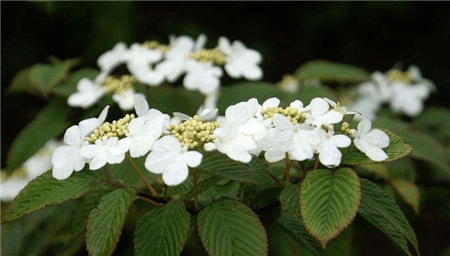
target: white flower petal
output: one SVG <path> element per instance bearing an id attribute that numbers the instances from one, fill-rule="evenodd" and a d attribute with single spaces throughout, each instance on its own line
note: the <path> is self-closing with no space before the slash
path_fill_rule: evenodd
<path id="1" fill-rule="evenodd" d="M 343 148 L 347 147 L 351 144 L 351 140 L 348 136 L 340 134 L 341 135 L 335 135 L 331 137 L 331 142 L 338 147 Z"/>
<path id="2" fill-rule="evenodd" d="M 188 166 L 193 168 L 199 166 L 201 163 L 203 155 L 200 153 L 196 151 L 189 151 L 185 153 L 184 153 L 183 157 L 185 162 Z"/>
<path id="3" fill-rule="evenodd" d="M 324 165 L 328 167 L 335 167 L 339 165 L 340 164 L 342 155 L 338 148 L 333 144 L 329 142 L 325 142 L 321 148 L 320 150 L 319 157 L 319 161 Z"/>
<path id="4" fill-rule="evenodd" d="M 181 184 L 188 177 L 189 173 L 189 171 L 187 165 L 181 160 L 183 159 L 176 159 L 170 163 L 167 168 L 162 174 L 162 178 L 165 184 L 169 186 L 175 186 Z"/>
<path id="5" fill-rule="evenodd" d="M 389 146 L 390 139 L 386 133 L 378 129 L 374 129 L 372 130 L 366 134 L 362 135 L 361 138 L 362 139 L 370 144 L 380 148 L 385 148 Z"/>

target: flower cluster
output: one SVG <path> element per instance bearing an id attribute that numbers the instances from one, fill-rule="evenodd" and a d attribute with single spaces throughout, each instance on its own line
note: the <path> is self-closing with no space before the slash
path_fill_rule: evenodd
<path id="1" fill-rule="evenodd" d="M 49 140 L 38 152 L 23 163 L 23 165 L 8 175 L 5 170 L 1 172 L 1 179 L 0 183 L 1 187 L 0 201 L 8 202 L 14 199 L 23 188 L 33 179 L 52 168 L 51 157 L 56 148 L 60 146 L 61 143 L 55 140 Z"/>
<path id="2" fill-rule="evenodd" d="M 372 121 L 376 119 L 376 113 L 383 104 L 388 103 L 393 112 L 402 113 L 410 117 L 417 117 L 423 110 L 423 101 L 427 99 L 432 91 L 435 89 L 433 82 L 422 77 L 418 66 L 411 65 L 406 72 L 397 69 L 391 69 L 384 74 L 378 71 L 371 74 L 372 80 L 359 85 L 357 89 L 358 99 L 354 102 L 350 108 L 362 114 L 356 117 L 360 119 L 366 118 Z"/>
<path id="3" fill-rule="evenodd" d="M 285 108 L 279 106 L 280 100 L 276 98 L 267 99 L 261 106 L 255 98 L 228 107 L 225 112 L 225 116 L 216 118 L 218 109 L 204 109 L 201 114 L 190 117 L 181 113 L 174 113 L 174 119 L 155 109 L 149 109 L 148 103 L 143 96 L 138 95 L 133 97 L 137 118 L 130 114 L 117 121 L 104 123 L 108 109 L 107 106 L 98 118 L 91 118 L 69 128 L 64 137 L 65 145 L 58 148 L 53 155 L 53 176 L 58 179 L 65 179 L 74 171 L 80 171 L 87 162 L 91 170 L 99 169 L 107 163 L 116 164 L 123 161 L 125 153 L 129 151 L 132 157 L 141 157 L 148 153 L 145 163 L 145 168 L 152 173 L 161 174 L 164 183 L 170 186 L 178 185 L 188 177 L 189 167 L 194 168 L 200 165 L 203 156 L 201 152 L 217 150 L 234 160 L 246 163 L 250 162 L 253 156 L 264 152 L 265 159 L 269 162 L 275 162 L 286 158 L 299 161 L 317 159 L 325 166 L 332 168 L 337 166 L 341 163 L 342 154 L 339 148 L 349 147 L 353 138 L 354 145 L 374 161 L 385 161 L 388 156 L 382 149 L 389 145 L 389 138 L 383 131 L 375 129 L 371 130 L 371 123 L 368 119 L 360 122 L 356 130 L 349 128 L 349 124 L 343 121 L 345 115 L 355 115 L 341 105 L 325 98 L 315 98 L 306 107 L 298 99 Z"/>
<path id="4" fill-rule="evenodd" d="M 205 106 L 212 105 L 214 109 L 220 85 L 220 79 L 223 75 L 222 66 L 230 77 L 237 79 L 242 77 L 249 80 L 258 80 L 262 78 L 262 71 L 259 65 L 262 59 L 261 54 L 253 49 L 248 49 L 241 41 L 234 41 L 231 45 L 227 38 L 221 36 L 215 49 L 205 49 L 206 36 L 200 35 L 196 41 L 187 36 L 170 36 L 170 45 L 163 45 L 155 41 L 147 41 L 142 44 L 134 43 L 128 48 L 123 42 L 116 44 L 112 50 L 106 52 L 99 57 L 97 63 L 100 68 L 101 72 L 93 81 L 87 78 L 81 79 L 77 85 L 77 92 L 68 97 L 68 105 L 75 107 L 89 108 L 107 93 L 113 93 L 112 97 L 122 110 L 133 110 L 133 96 L 138 95 L 133 88 L 133 83 L 137 81 L 150 86 L 158 86 L 165 81 L 174 82 L 185 73 L 183 84 L 187 90 L 197 90 L 206 96 Z M 126 75 L 118 78 L 110 77 L 115 68 L 122 64 L 126 64 L 127 68 L 131 75 Z"/>

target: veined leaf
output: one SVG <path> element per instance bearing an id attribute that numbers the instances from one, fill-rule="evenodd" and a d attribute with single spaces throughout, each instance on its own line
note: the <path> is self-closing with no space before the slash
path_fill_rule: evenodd
<path id="1" fill-rule="evenodd" d="M 360 82 L 370 80 L 370 74 L 363 69 L 358 67 L 346 64 L 338 63 L 322 60 L 314 60 L 309 62 L 308 62 L 298 68 L 294 75 L 299 79 L 304 80 L 318 79 L 318 80 L 327 82 L 331 81 L 346 82 Z"/>
<path id="2" fill-rule="evenodd" d="M 84 231 L 86 227 L 88 217 L 90 213 L 94 208 L 98 206 L 102 197 L 116 189 L 116 188 L 107 184 L 101 184 L 90 193 L 83 201 L 79 206 L 76 212 L 72 222 L 72 237 L 76 237 L 76 236 Z"/>
<path id="3" fill-rule="evenodd" d="M 329 241 L 335 237 L 349 225 L 355 217 L 358 210 L 361 195 L 360 188 L 360 183 L 357 174 L 352 170 L 348 168 L 342 168 L 334 172 L 327 170 L 315 170 L 307 175 L 301 186 L 300 195 L 301 213 L 304 224 L 309 233 L 319 241 L 324 249 Z"/>
<path id="4" fill-rule="evenodd" d="M 196 168 L 199 170 L 205 171 L 211 174 L 232 180 L 243 182 L 254 182 L 253 174 L 248 170 L 248 166 L 242 163 L 234 161 L 230 159 L 226 156 L 222 154 L 216 153 L 205 153 L 203 157 L 201 165 Z"/>
<path id="5" fill-rule="evenodd" d="M 280 196 L 280 200 L 282 207 L 283 211 L 300 216 L 301 212 L 300 211 L 300 191 L 301 183 L 297 183 L 299 184 L 294 184 L 285 188 L 281 193 Z"/>
<path id="6" fill-rule="evenodd" d="M 388 159 L 383 161 L 377 162 L 370 160 L 364 153 L 360 151 L 355 147 L 350 147 L 351 152 L 344 152 L 341 162 L 341 164 L 352 165 L 377 164 L 394 161 L 402 158 L 406 156 L 412 152 L 413 147 L 404 141 L 401 137 L 394 133 L 388 130 L 382 129 L 389 137 L 390 142 L 388 147 L 383 149 L 386 154 L 388 155 Z"/>
<path id="7" fill-rule="evenodd" d="M 212 176 L 212 177 L 206 179 L 198 183 L 197 187 L 197 191 L 198 195 L 203 194 L 201 193 L 209 189 L 223 179 L 221 178 L 216 176 Z M 188 200 L 192 199 L 194 196 L 194 191 L 193 189 L 186 195 L 185 199 Z"/>
<path id="8" fill-rule="evenodd" d="M 361 186 L 361 203 L 358 213 L 387 235 L 390 240 L 396 244 L 408 255 L 412 256 L 412 255 L 408 248 L 407 240 L 413 245 L 419 255 L 420 255 L 416 236 L 408 221 L 395 202 L 387 193 L 368 180 L 360 178 Z"/>
<path id="9" fill-rule="evenodd" d="M 155 209 L 142 216 L 139 220 L 135 233 L 135 241 L 134 239 L 136 255 L 141 256 L 147 255 L 152 256 L 164 256 L 179 255 L 187 239 L 188 232 L 190 225 L 190 216 L 182 202 L 178 201 L 172 201 L 161 207 Z"/>
<path id="10" fill-rule="evenodd" d="M 315 255 L 324 255 L 325 252 L 321 245 L 317 241 L 317 240 L 310 236 L 310 235 L 305 228 L 303 223 L 300 218 L 289 213 L 281 212 L 280 217 L 275 221 L 285 230 L 297 241 L 305 248 Z"/>
<path id="11" fill-rule="evenodd" d="M 67 120 L 66 103 L 61 99 L 54 99 L 46 108 L 39 113 L 35 119 L 24 128 L 14 140 L 11 146 L 7 161 L 9 170 L 13 170 L 17 168 L 40 149 L 44 146 L 47 141 L 56 137 L 71 125 Z"/>
<path id="12" fill-rule="evenodd" d="M 391 184 L 403 200 L 410 206 L 411 206 L 416 214 L 419 214 L 420 194 L 419 190 L 415 183 L 410 182 L 410 181 L 398 179 L 396 179 L 391 181 Z"/>
<path id="13" fill-rule="evenodd" d="M 87 224 L 86 243 L 89 255 L 111 255 L 115 248 L 120 236 L 128 211 L 137 192 L 134 188 L 127 188 L 125 189 L 117 189 L 107 195 L 102 197 L 98 206 L 90 212 Z"/>
<path id="14" fill-rule="evenodd" d="M 53 177 L 50 169 L 27 184 L 27 185 L 19 194 L 9 206 L 2 214 L 2 222 L 7 222 L 15 220 L 26 214 L 39 210 L 49 205 L 55 205 L 71 199 L 75 199 L 81 196 L 96 186 L 100 181 L 97 177 L 86 172 L 82 171 L 73 173 L 70 177 L 64 180 L 57 180 Z"/>
<path id="15" fill-rule="evenodd" d="M 250 208 L 243 204 L 232 200 L 227 200 L 212 204 L 201 211 L 198 217 L 198 225 L 201 239 L 210 256 L 227 256 L 252 255 L 256 256 L 261 255 L 266 255 L 268 249 L 267 236 L 264 228 L 257 216 Z"/>

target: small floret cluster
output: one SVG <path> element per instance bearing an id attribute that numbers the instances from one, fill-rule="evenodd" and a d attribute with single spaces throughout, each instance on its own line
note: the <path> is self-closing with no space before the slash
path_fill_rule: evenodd
<path id="1" fill-rule="evenodd" d="M 375 120 L 377 112 L 383 104 L 388 104 L 393 112 L 405 114 L 410 117 L 416 117 L 422 112 L 424 107 L 423 102 L 428 98 L 430 94 L 435 88 L 433 82 L 422 77 L 420 70 L 417 66 L 412 65 L 404 72 L 398 69 L 392 69 L 384 73 L 377 71 L 371 74 L 372 80 L 359 85 L 357 89 L 358 99 L 351 104 L 350 109 L 358 112 L 362 115 L 355 117 L 360 120 L 364 119 Z"/>
<path id="2" fill-rule="evenodd" d="M 127 111 L 132 110 L 133 106 L 133 96 L 140 94 L 135 92 L 133 85 L 135 81 L 151 86 L 158 86 L 165 81 L 174 82 L 185 73 L 183 84 L 187 90 L 197 90 L 206 96 L 204 106 L 215 108 L 217 94 L 220 88 L 220 79 L 223 74 L 222 66 L 230 77 L 237 79 L 242 77 L 249 80 L 260 80 L 263 74 L 259 65 L 262 59 L 261 54 L 255 50 L 249 49 L 240 41 L 234 41 L 231 45 L 227 38 L 220 36 L 217 47 L 205 50 L 206 36 L 201 34 L 196 41 L 187 36 L 170 36 L 170 43 L 165 45 L 155 41 L 148 41 L 142 44 L 134 43 L 128 48 L 122 41 L 116 44 L 113 49 L 106 52 L 99 57 L 97 63 L 100 68 L 100 73 L 93 81 L 87 78 L 81 79 L 77 85 L 77 91 L 68 98 L 68 104 L 73 107 L 89 108 L 107 93 L 113 93 L 112 99 L 118 103 L 120 108 Z M 121 64 L 126 64 L 127 68 L 131 75 L 126 75 L 118 78 L 110 77 L 111 73 Z"/>
<path id="3" fill-rule="evenodd" d="M 269 98 L 261 106 L 255 98 L 227 107 L 224 117 L 217 117 L 217 109 L 204 109 L 201 114 L 190 117 L 181 113 L 175 113 L 171 121 L 169 116 L 155 109 L 149 109 L 148 103 L 143 96 L 137 95 L 134 99 L 134 106 L 137 116 L 129 115 L 113 123 L 104 122 L 109 108 L 105 108 L 98 118 L 91 118 L 69 128 L 64 137 L 65 145 L 58 148 L 52 156 L 53 176 L 61 180 L 70 176 L 73 171 L 80 171 L 87 162 L 91 170 L 96 170 L 107 164 L 117 164 L 123 161 L 127 152 L 133 157 L 140 157 L 148 154 L 145 163 L 146 170 L 161 175 L 165 184 L 172 186 L 180 184 L 188 177 L 189 167 L 194 168 L 200 166 L 203 156 L 201 152 L 217 150 L 235 161 L 249 163 L 253 156 L 258 156 L 262 151 L 267 162 L 275 162 L 286 158 L 298 161 L 311 160 L 315 159 L 328 168 L 340 166 L 342 154 L 339 148 L 349 147 L 352 143 L 373 161 L 385 161 L 389 156 L 382 150 L 389 145 L 389 137 L 383 131 L 371 128 L 371 122 L 366 119 L 359 123 L 357 129 L 350 129 L 348 123 L 343 121 L 345 115 L 356 115 L 339 104 L 325 98 L 315 98 L 306 107 L 298 99 L 285 108 L 279 106 L 280 100 L 276 98 Z"/>

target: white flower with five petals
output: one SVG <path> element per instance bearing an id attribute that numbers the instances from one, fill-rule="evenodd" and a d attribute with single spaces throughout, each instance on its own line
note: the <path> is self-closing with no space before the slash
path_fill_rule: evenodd
<path id="1" fill-rule="evenodd" d="M 389 157 L 382 149 L 389 146 L 390 140 L 386 133 L 378 129 L 371 130 L 372 124 L 369 120 L 365 119 L 360 122 L 357 127 L 357 130 L 352 130 L 351 133 L 355 138 L 354 143 L 357 148 L 368 156 L 371 160 L 376 161 L 381 161 L 385 160 Z"/>
<path id="2" fill-rule="evenodd" d="M 89 170 L 95 170 L 99 169 L 108 163 L 111 164 L 117 164 L 122 162 L 125 158 L 125 154 L 128 150 L 128 146 L 123 139 L 120 140 L 116 137 L 112 137 L 108 138 L 105 134 L 101 139 L 97 139 L 94 144 L 84 144 L 81 148 L 80 152 L 80 156 L 85 157 L 89 162 Z"/>
<path id="3" fill-rule="evenodd" d="M 343 148 L 347 147 L 351 144 L 351 140 L 348 136 L 341 134 L 334 135 L 334 132 L 331 130 L 327 132 L 324 130 L 319 128 L 315 128 L 314 131 L 321 139 L 320 145 L 316 146 L 316 150 L 319 155 L 319 161 L 324 165 L 331 168 L 338 166 L 341 162 L 342 154 L 338 148 Z"/>
<path id="4" fill-rule="evenodd" d="M 87 108 L 95 104 L 106 92 L 104 88 L 98 83 L 87 78 L 82 78 L 77 84 L 77 91 L 69 96 L 67 101 L 69 106 Z"/>
<path id="5" fill-rule="evenodd" d="M 179 141 L 174 136 L 165 136 L 155 142 L 152 152 L 147 157 L 145 163 L 146 169 L 155 174 L 162 174 L 162 178 L 165 184 L 169 186 L 175 186 L 183 182 L 188 177 L 189 173 L 188 167 L 194 168 L 200 165 L 203 155 L 196 151 L 188 151 L 187 146 L 182 147 Z"/>
<path id="6" fill-rule="evenodd" d="M 335 124 L 342 121 L 344 115 L 336 110 L 329 110 L 329 105 L 325 99 L 319 98 L 314 98 L 310 103 L 305 109 L 311 111 L 306 113 L 306 123 L 313 125 L 319 128 L 323 126 L 332 127 L 331 124 Z"/>
<path id="7" fill-rule="evenodd" d="M 220 37 L 219 40 L 218 47 L 221 52 L 225 54 L 226 58 L 226 63 L 224 68 L 230 77 L 235 78 L 239 78 L 243 77 L 249 80 L 258 80 L 262 78 L 263 74 L 262 69 L 257 65 L 261 63 L 262 58 L 261 54 L 255 50 L 246 48 L 242 42 L 235 40 L 231 46 L 228 39 L 224 37 Z"/>
<path id="8" fill-rule="evenodd" d="M 54 152 L 52 156 L 53 171 L 52 172 L 53 177 L 59 180 L 67 179 L 74 171 L 80 171 L 84 166 L 86 162 L 86 158 L 80 155 L 80 151 L 83 145 L 88 144 L 85 140 L 86 136 L 91 132 L 102 124 L 106 118 L 109 107 L 108 105 L 103 110 L 98 118 L 92 118 L 82 121 L 77 125 L 75 125 L 66 130 L 64 137 L 64 141 L 65 145 L 58 147 Z"/>

